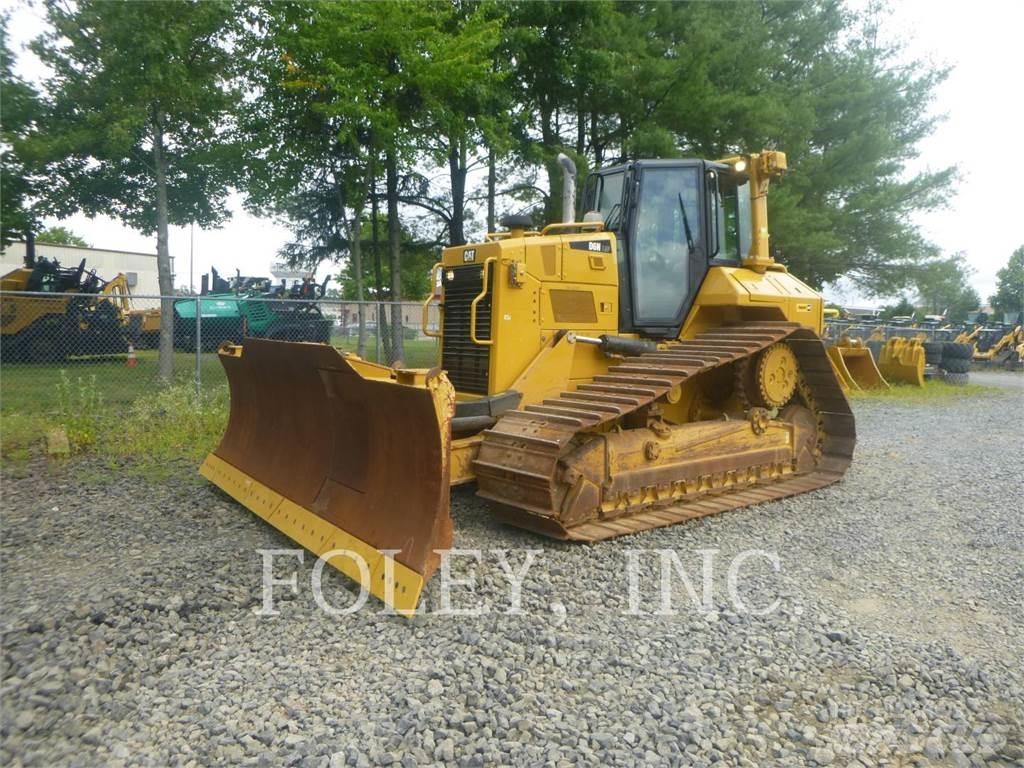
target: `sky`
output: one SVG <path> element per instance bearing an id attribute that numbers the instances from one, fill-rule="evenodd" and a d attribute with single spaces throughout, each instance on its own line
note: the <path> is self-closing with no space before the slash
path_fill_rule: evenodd
<path id="1" fill-rule="evenodd" d="M 908 56 L 955 67 L 947 80 L 939 87 L 933 111 L 946 117 L 932 136 L 921 143 L 920 168 L 958 166 L 961 178 L 948 209 L 915 217 L 925 235 L 948 255 L 962 251 L 974 271 L 972 283 L 984 300 L 995 291 L 996 273 L 1024 240 L 1018 223 L 1022 217 L 1011 161 L 1024 127 L 1024 100 L 1018 95 L 1024 67 L 1020 58 L 1020 29 L 1024 28 L 1024 3 L 1017 0 L 978 0 L 954 5 L 933 0 L 894 0 L 880 34 L 906 43 Z M 219 230 L 194 230 L 194 248 L 188 228 L 171 228 L 170 245 L 176 264 L 176 286 L 188 285 L 190 260 L 196 287 L 201 274 L 213 266 L 225 273 L 239 267 L 244 274 L 268 274 L 278 249 L 288 240 L 288 230 L 272 220 L 252 217 L 242 209 L 240 196 L 229 200 L 233 218 Z M 11 13 L 9 32 L 18 75 L 38 85 L 46 71 L 24 46 L 45 29 L 41 7 L 25 0 L 3 0 Z M 96 247 L 155 253 L 155 237 L 138 233 L 109 218 L 76 216 L 44 223 L 65 225 Z M 880 303 L 862 298 L 854 286 L 837 286 L 825 291 L 831 299 L 862 306 Z M 864 6 L 871 0 L 855 0 L 855 6 Z M 317 277 L 322 279 L 330 270 L 325 266 Z"/>

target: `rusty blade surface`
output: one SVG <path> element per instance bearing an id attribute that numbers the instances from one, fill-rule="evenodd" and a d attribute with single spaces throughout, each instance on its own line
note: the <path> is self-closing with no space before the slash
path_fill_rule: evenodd
<path id="1" fill-rule="evenodd" d="M 240 353 L 222 349 L 220 357 L 229 381 L 231 407 L 227 430 L 214 454 L 241 472 L 327 522 L 379 550 L 397 550 L 394 559 L 428 579 L 439 563 L 434 550 L 450 547 L 449 486 L 450 421 L 454 394 L 446 378 L 432 372 L 414 383 L 398 383 L 396 371 L 344 356 L 329 345 L 247 339 Z"/>

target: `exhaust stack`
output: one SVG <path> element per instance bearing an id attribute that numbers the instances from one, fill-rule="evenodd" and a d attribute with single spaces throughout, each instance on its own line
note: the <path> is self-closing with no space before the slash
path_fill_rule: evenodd
<path id="1" fill-rule="evenodd" d="M 563 217 L 562 221 L 565 223 L 571 223 L 575 221 L 575 199 L 577 170 L 574 161 L 563 153 L 558 153 L 557 160 L 564 172 L 563 179 L 563 190 L 562 195 Z"/>

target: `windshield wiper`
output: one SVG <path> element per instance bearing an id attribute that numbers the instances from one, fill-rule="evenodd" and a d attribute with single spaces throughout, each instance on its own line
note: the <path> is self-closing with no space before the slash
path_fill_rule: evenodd
<path id="1" fill-rule="evenodd" d="M 688 249 L 689 255 L 692 255 L 695 250 L 695 245 L 688 219 L 686 208 L 681 193 L 678 193 L 678 200 L 683 219 L 684 228 Z"/>
<path id="2" fill-rule="evenodd" d="M 615 203 L 610 210 L 604 222 L 605 230 L 617 230 L 621 223 L 622 213 L 622 207 L 620 203 Z"/>

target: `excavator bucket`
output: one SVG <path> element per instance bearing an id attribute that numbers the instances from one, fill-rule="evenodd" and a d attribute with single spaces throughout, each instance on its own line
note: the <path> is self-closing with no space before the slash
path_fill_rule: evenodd
<path id="1" fill-rule="evenodd" d="M 217 449 L 207 457 L 199 472 L 254 513 L 318 556 L 342 549 L 326 561 L 356 581 L 399 613 L 410 615 L 417 606 L 422 587 L 439 565 L 439 551 L 451 547 L 452 530 L 449 509 L 450 432 L 455 399 L 453 387 L 440 370 L 400 370 L 370 363 L 323 344 L 247 339 L 242 347 L 225 343 L 218 352 L 229 382 L 231 408 L 227 429 Z"/>
<path id="2" fill-rule="evenodd" d="M 832 346 L 827 348 L 828 357 L 833 370 L 841 387 L 844 391 L 859 390 L 860 388 L 853 379 L 852 375 L 846 366 L 839 348 Z"/>
<path id="3" fill-rule="evenodd" d="M 845 389 L 855 390 L 864 389 L 888 389 L 889 385 L 876 365 L 870 349 L 865 346 L 846 345 L 841 343 L 828 348 L 828 355 L 833 367 Z"/>
<path id="4" fill-rule="evenodd" d="M 906 339 L 897 337 L 889 340 L 882 349 L 878 368 L 887 381 L 907 384 L 919 387 L 924 387 L 925 351 L 919 341 Z"/>

